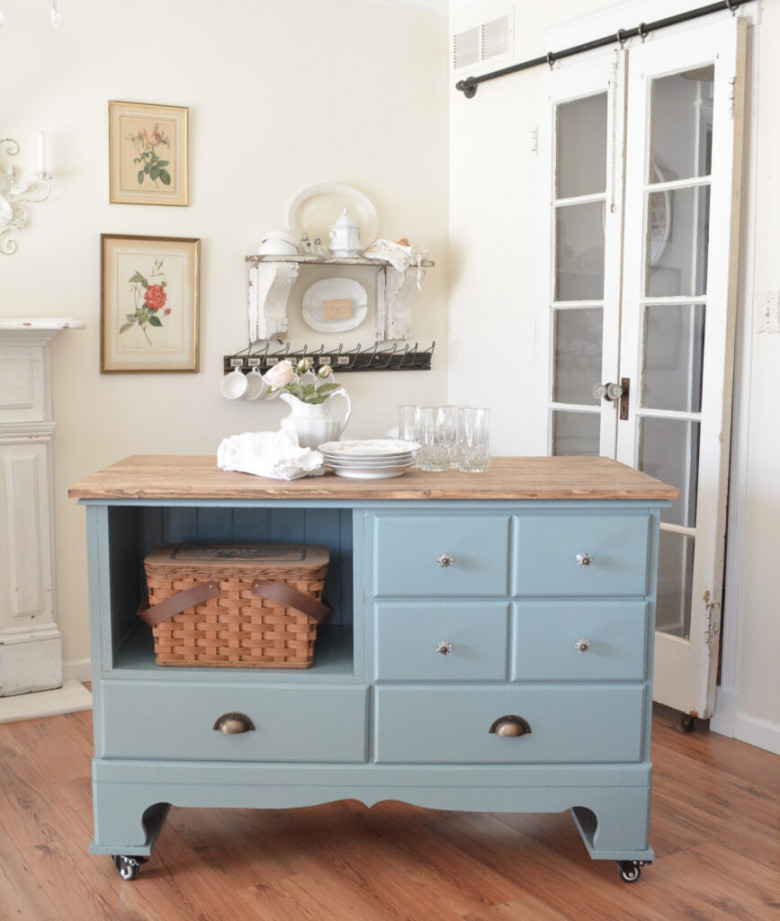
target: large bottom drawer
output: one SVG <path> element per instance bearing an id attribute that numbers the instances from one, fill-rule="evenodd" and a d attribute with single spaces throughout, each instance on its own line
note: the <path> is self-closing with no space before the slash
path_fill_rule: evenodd
<path id="1" fill-rule="evenodd" d="M 464 689 L 450 685 L 426 686 L 380 687 L 375 690 L 375 719 L 374 758 L 378 763 L 584 763 L 641 761 L 646 754 L 643 750 L 645 715 L 645 686 L 640 684 L 599 686 L 570 684 L 565 686 L 526 686 Z M 507 738 L 489 730 L 503 716 L 521 717 L 528 724 L 531 732 Z"/>
<path id="2" fill-rule="evenodd" d="M 368 689 L 360 686 L 327 685 L 301 687 L 282 684 L 253 687 L 211 683 L 207 686 L 158 681 L 151 686 L 136 682 L 110 681 L 103 682 L 103 705 L 98 756 L 109 758 L 216 760 L 278 762 L 364 762 L 367 756 L 367 721 Z M 227 734 L 213 728 L 221 716 L 237 713 L 249 718 L 254 728 L 246 732 Z"/>

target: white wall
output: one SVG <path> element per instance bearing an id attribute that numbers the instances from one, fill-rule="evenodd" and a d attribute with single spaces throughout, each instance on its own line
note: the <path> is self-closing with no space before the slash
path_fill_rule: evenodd
<path id="1" fill-rule="evenodd" d="M 537 82 L 544 69 L 536 68 L 481 85 L 471 101 L 450 87 L 450 358 L 448 369 L 450 401 L 491 405 L 494 454 L 534 453 L 534 319 L 537 272 L 535 228 L 538 165 L 531 138 L 538 120 Z M 733 664 L 723 676 L 729 685 L 722 696 L 727 716 L 712 723 L 721 730 L 780 753 L 780 669 L 776 666 L 780 639 L 780 608 L 777 573 L 777 544 L 780 533 L 780 429 L 776 405 L 780 386 L 780 334 L 759 334 L 752 320 L 752 299 L 743 318 L 748 337 L 744 352 L 751 360 L 736 383 L 737 407 L 746 392 L 739 429 L 749 433 L 742 449 L 741 483 L 731 494 L 745 500 L 738 523 L 744 527 L 744 544 L 736 558 L 742 567 L 730 609 L 725 612 L 727 631 L 724 661 Z M 758 81 L 754 90 L 755 146 L 748 159 L 755 165 L 750 180 L 755 196 L 745 235 L 756 244 L 747 249 L 743 293 L 780 290 L 780 222 L 777 205 L 780 195 L 777 161 L 780 127 L 775 88 L 780 84 L 780 9 L 775 2 L 749 5 L 762 19 L 754 34 Z M 605 9 L 603 0 L 560 0 L 553 4 L 482 0 L 470 8 L 487 11 L 484 20 L 514 6 L 516 35 L 513 61 L 523 61 L 566 46 L 550 46 L 544 31 Z M 682 0 L 667 12 L 657 0 L 646 17 L 637 13 L 640 3 L 615 4 L 622 29 L 661 17 L 686 5 Z M 460 0 L 451 0 L 451 15 L 458 30 L 481 20 Z M 567 45 L 595 37 L 574 29 Z"/>
<path id="2" fill-rule="evenodd" d="M 328 181 L 349 183 L 370 197 L 379 212 L 381 236 L 427 245 L 435 262 L 417 304 L 415 334 L 422 346 L 436 340 L 432 371 L 343 375 L 357 408 L 348 432 L 356 436 L 379 435 L 394 422 L 399 403 L 445 399 L 447 232 L 447 14 L 355 0 L 231 0 L 220 5 L 206 0 L 136 0 L 131 4 L 89 0 L 63 0 L 61 30 L 50 28 L 47 0 L 2 0 L 5 23 L 0 33 L 0 64 L 4 76 L 0 108 L 0 136 L 16 137 L 24 150 L 17 162 L 23 179 L 35 169 L 37 130 L 48 131 L 50 169 L 55 175 L 49 202 L 31 207 L 31 226 L 17 235 L 18 253 L 0 257 L 0 316 L 71 316 L 87 321 L 86 331 L 60 333 L 53 346 L 54 469 L 57 612 L 63 634 L 66 673 L 84 678 L 88 654 L 84 510 L 66 497 L 69 485 L 132 453 L 214 453 L 221 438 L 244 430 L 277 429 L 283 406 L 266 403 L 227 403 L 218 392 L 223 356 L 246 346 L 246 254 L 254 252 L 264 230 L 285 226 L 289 204 L 305 186 Z M 196 237 L 202 240 L 200 374 L 99 374 L 100 233 Z M 187 106 L 190 118 L 190 207 L 108 205 L 107 103 L 111 99 Z M 374 344 L 371 317 L 359 332 L 364 345 Z M 319 344 L 318 333 L 294 340 L 294 344 Z M 293 293 L 296 302 L 311 277 Z"/>

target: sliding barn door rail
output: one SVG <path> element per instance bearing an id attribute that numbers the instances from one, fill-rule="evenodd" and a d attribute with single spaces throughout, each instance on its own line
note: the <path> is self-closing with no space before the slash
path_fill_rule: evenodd
<path id="1" fill-rule="evenodd" d="M 466 98 L 474 98 L 479 84 L 525 70 L 546 64 L 552 67 L 555 62 L 582 53 L 613 44 L 622 44 L 632 38 L 639 37 L 643 40 L 652 32 L 718 12 L 729 10 L 734 14 L 739 7 L 755 0 L 721 0 L 711 4 L 648 23 L 643 22 L 631 29 L 618 29 L 616 33 L 599 38 L 555 52 L 549 52 L 545 55 L 535 58 L 479 76 L 466 78 L 456 83 L 456 89 L 463 92 Z"/>

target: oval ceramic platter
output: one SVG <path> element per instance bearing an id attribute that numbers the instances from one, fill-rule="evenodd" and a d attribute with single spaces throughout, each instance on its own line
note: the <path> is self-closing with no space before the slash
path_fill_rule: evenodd
<path id="1" fill-rule="evenodd" d="M 365 288 L 355 280 L 344 278 L 329 278 L 315 282 L 304 293 L 302 305 L 302 316 L 307 325 L 315 330 L 323 332 L 340 332 L 356 328 L 365 320 L 367 313 L 367 293 Z"/>
<path id="2" fill-rule="evenodd" d="M 348 185 L 336 183 L 322 183 L 305 188 L 294 200 L 290 206 L 288 216 L 288 226 L 298 239 L 306 232 L 312 242 L 319 237 L 327 254 L 329 243 L 329 227 L 336 222 L 346 207 L 351 218 L 360 228 L 360 242 L 361 250 L 366 249 L 376 239 L 379 225 L 377 212 L 372 202 L 362 193 Z"/>

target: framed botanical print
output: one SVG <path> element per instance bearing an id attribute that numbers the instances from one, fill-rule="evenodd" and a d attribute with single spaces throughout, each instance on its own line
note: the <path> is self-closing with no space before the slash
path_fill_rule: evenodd
<path id="1" fill-rule="evenodd" d="M 111 101 L 109 107 L 109 200 L 113 203 L 176 205 L 186 206 L 188 202 L 188 109 L 180 107 Z"/>
<path id="2" fill-rule="evenodd" d="M 103 234 L 101 238 L 101 373 L 134 372 L 198 372 L 199 271 L 200 239 Z"/>

